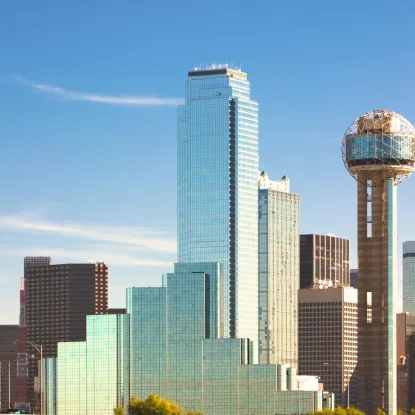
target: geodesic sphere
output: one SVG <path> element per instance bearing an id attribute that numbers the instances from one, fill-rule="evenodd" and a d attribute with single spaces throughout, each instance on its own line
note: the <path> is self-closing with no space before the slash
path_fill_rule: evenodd
<path id="1" fill-rule="evenodd" d="M 392 175 L 395 175 L 400 182 L 413 172 L 415 165 L 415 129 L 411 123 L 402 116 L 391 111 L 385 110 L 374 110 L 363 115 L 355 120 L 348 128 L 344 136 L 342 150 L 344 163 L 349 172 L 355 177 L 361 172 L 367 170 L 390 170 Z"/>

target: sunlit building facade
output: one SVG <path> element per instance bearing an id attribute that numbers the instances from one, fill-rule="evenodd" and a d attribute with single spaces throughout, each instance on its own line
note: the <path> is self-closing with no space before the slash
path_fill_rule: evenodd
<path id="1" fill-rule="evenodd" d="M 351 287 L 327 287 L 320 289 L 300 289 L 298 294 L 299 298 L 299 373 L 319 376 L 326 389 L 336 394 L 336 404 L 346 407 L 351 405 L 356 407 L 357 401 L 357 375 L 356 370 L 358 359 L 358 328 L 357 321 L 358 315 L 357 290 Z"/>
<path id="2" fill-rule="evenodd" d="M 87 317 L 87 342 L 72 342 L 58 343 L 58 357 L 56 366 L 57 374 L 57 414 L 62 415 L 97 414 L 111 414 L 112 409 L 127 402 L 129 397 L 129 315 L 124 314 L 120 315 L 100 315 Z"/>
<path id="3" fill-rule="evenodd" d="M 250 98 L 250 86 L 246 73 L 231 69 L 224 65 L 189 72 L 187 81 L 185 105 L 178 108 L 178 261 L 182 263 L 199 262 L 220 262 L 224 269 L 224 305 L 225 337 L 244 337 L 252 340 L 257 349 L 258 329 L 258 241 L 257 228 L 258 224 L 257 183 L 258 161 L 258 103 Z"/>
<path id="4" fill-rule="evenodd" d="M 112 415 L 114 406 L 127 404 L 132 396 L 144 398 L 152 392 L 177 403 L 186 410 L 200 411 L 207 415 L 239 415 L 242 408 L 250 414 L 263 415 L 294 413 L 306 414 L 323 406 L 323 393 L 317 388 L 297 392 L 296 369 L 287 365 L 270 365 L 253 364 L 253 342 L 243 338 L 223 338 L 223 300 L 222 295 L 223 267 L 217 263 L 201 263 L 197 264 L 175 264 L 175 272 L 164 275 L 162 287 L 142 288 L 128 288 L 127 293 L 127 314 L 119 315 L 87 316 L 87 342 L 60 343 L 58 348 L 57 371 L 57 406 L 59 415 L 77 415 L 83 413 L 90 415 Z M 300 392 L 301 398 L 300 407 L 297 399 Z"/>
<path id="5" fill-rule="evenodd" d="M 298 306 L 297 293 L 299 286 L 299 249 L 300 227 L 300 196 L 290 192 L 290 181 L 285 175 L 281 181 L 271 181 L 266 173 L 262 172 L 259 177 L 258 189 L 259 217 L 259 362 L 287 364 L 297 367 L 298 361 Z"/>

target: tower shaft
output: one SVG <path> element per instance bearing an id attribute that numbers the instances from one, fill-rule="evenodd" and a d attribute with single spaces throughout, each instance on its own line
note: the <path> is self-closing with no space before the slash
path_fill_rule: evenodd
<path id="1" fill-rule="evenodd" d="M 393 300 L 396 257 L 396 192 L 395 177 L 391 177 L 391 173 L 384 171 L 367 171 L 358 174 L 358 264 L 359 268 L 358 291 L 358 407 L 368 415 L 376 415 L 377 408 L 381 408 L 390 415 L 394 415 L 396 411 L 396 368 L 394 324 L 395 317 Z"/>

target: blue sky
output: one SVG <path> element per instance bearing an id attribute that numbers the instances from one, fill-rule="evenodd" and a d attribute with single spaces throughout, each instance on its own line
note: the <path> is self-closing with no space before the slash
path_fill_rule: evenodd
<path id="1" fill-rule="evenodd" d="M 415 4 L 411 1 L 358 1 L 336 2 L 325 0 L 240 2 L 148 1 L 6 1 L 0 3 L 0 279 L 2 293 L 0 303 L 0 323 L 17 323 L 19 278 L 22 274 L 24 255 L 50 254 L 55 262 L 106 261 L 110 271 L 110 306 L 123 306 L 125 287 L 159 284 L 162 273 L 170 271 L 175 258 L 176 202 L 176 104 L 183 99 L 187 71 L 196 65 L 215 62 L 241 65 L 251 81 L 252 97 L 260 103 L 260 164 L 274 180 L 286 173 L 292 181 L 292 190 L 301 195 L 301 232 L 306 233 L 332 233 L 352 240 L 352 263 L 356 262 L 356 185 L 343 167 L 340 148 L 343 133 L 354 118 L 372 109 L 385 108 L 397 111 L 415 123 L 414 78 Z M 415 238 L 415 181 L 414 177 L 399 187 L 399 242 Z"/>

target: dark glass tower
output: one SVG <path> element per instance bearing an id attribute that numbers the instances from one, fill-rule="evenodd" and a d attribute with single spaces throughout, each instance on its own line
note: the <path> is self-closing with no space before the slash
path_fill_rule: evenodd
<path id="1" fill-rule="evenodd" d="M 350 283 L 349 240 L 337 237 L 329 234 L 325 235 L 308 234 L 300 236 L 300 288 L 309 288 L 318 287 L 320 282 L 324 283 L 331 281 L 332 286 L 349 286 Z"/>

